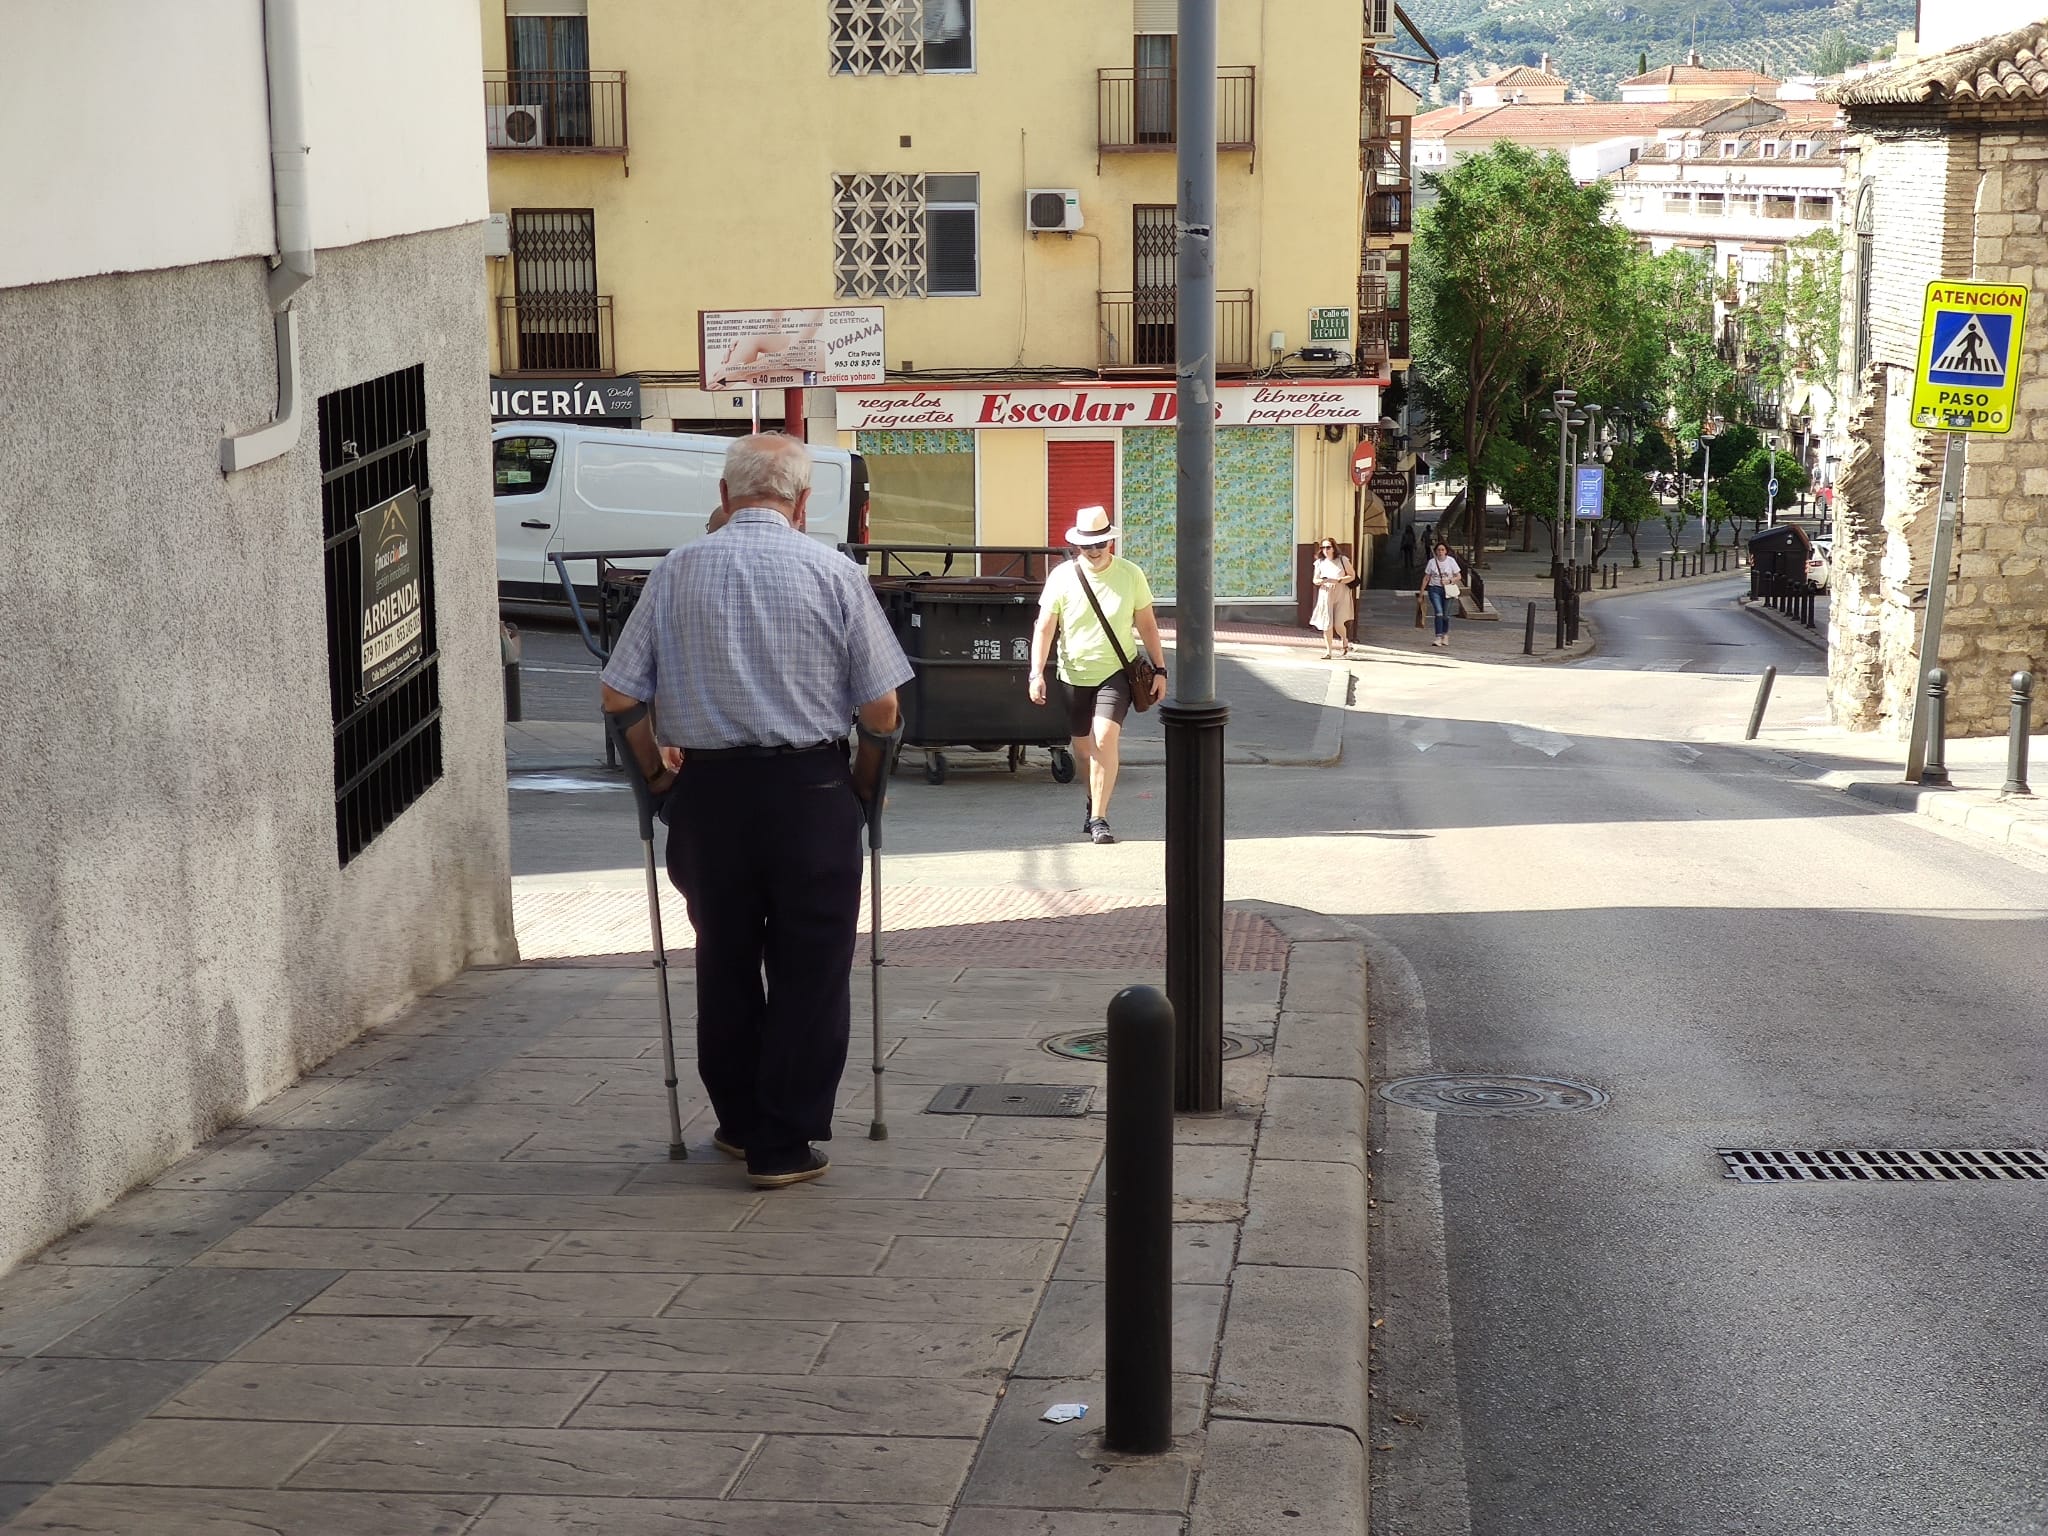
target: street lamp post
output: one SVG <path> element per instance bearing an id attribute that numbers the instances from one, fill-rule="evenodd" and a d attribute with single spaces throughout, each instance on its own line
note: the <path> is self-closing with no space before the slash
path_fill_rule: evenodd
<path id="1" fill-rule="evenodd" d="M 1559 424 L 1559 448 L 1558 529 L 1553 541 L 1553 559 L 1552 574 L 1554 582 L 1564 574 L 1563 549 L 1563 531 L 1571 514 L 1572 452 L 1575 442 L 1573 429 L 1578 419 L 1574 413 L 1576 391 L 1561 387 L 1553 395 L 1553 412 Z M 1576 555 L 1574 535 L 1574 560 Z"/>
<path id="2" fill-rule="evenodd" d="M 1596 429 L 1603 407 L 1590 403 L 1581 407 L 1587 432 L 1583 451 L 1575 454 L 1576 463 L 1583 463 L 1596 455 Z M 1575 493 L 1572 508 L 1572 553 L 1574 568 L 1579 564 L 1579 543 L 1577 501 Z M 1592 537 L 1588 534 L 1588 556 L 1592 554 Z"/>
<path id="3" fill-rule="evenodd" d="M 1707 552 L 1710 526 L 1708 503 L 1711 480 L 1711 441 L 1719 435 L 1724 425 L 1724 418 L 1717 413 L 1709 413 L 1701 423 L 1699 438 L 1702 453 L 1701 506 L 1702 527 L 1700 549 L 1703 559 Z"/>

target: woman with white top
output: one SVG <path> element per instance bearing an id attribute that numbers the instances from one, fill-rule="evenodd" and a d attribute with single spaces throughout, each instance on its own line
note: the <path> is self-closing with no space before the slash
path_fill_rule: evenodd
<path id="1" fill-rule="evenodd" d="M 1461 567 L 1446 542 L 1440 540 L 1434 545 L 1435 552 L 1424 568 L 1424 590 L 1431 609 L 1434 626 L 1433 646 L 1448 648 L 1449 630 L 1449 605 L 1457 596 L 1462 578 Z"/>
<path id="2" fill-rule="evenodd" d="M 1340 553 L 1334 540 L 1326 538 L 1320 542 L 1312 570 L 1312 580 L 1318 591 L 1311 624 L 1325 635 L 1325 659 L 1332 659 L 1335 653 L 1349 654 L 1348 628 L 1355 616 L 1355 599 L 1352 587 L 1353 569 L 1349 558 Z"/>

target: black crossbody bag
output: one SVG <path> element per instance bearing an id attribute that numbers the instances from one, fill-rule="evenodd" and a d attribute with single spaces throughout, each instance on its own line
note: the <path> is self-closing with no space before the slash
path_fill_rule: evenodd
<path id="1" fill-rule="evenodd" d="M 1133 708 L 1142 713 L 1150 709 L 1154 701 L 1154 682 L 1160 671 L 1142 651 L 1134 658 L 1127 655 L 1089 580 L 1085 566 L 1076 561 L 1077 577 L 1120 662 L 1120 669 L 1127 678 L 1131 692 Z"/>

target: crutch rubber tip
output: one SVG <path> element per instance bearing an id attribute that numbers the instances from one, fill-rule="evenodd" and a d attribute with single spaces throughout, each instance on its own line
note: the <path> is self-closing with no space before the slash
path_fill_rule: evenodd
<path id="1" fill-rule="evenodd" d="M 882 1141 L 888 1139 L 888 1133 L 886 1125 L 879 1121 L 871 1123 L 869 1134 L 870 1141 Z"/>
<path id="2" fill-rule="evenodd" d="M 670 1144 L 668 1151 L 668 1158 L 672 1161 L 686 1161 L 689 1157 L 687 1146 L 681 1142 Z"/>

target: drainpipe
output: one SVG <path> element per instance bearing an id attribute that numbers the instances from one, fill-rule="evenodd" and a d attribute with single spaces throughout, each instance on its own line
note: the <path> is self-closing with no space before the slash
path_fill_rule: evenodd
<path id="1" fill-rule="evenodd" d="M 265 285 L 274 325 L 278 386 L 276 417 L 267 425 L 220 441 L 222 472 L 230 474 L 280 457 L 297 444 L 302 428 L 296 311 L 291 308 L 292 297 L 314 277 L 315 265 L 310 216 L 299 0 L 263 0 L 274 211 L 278 253 Z"/>

